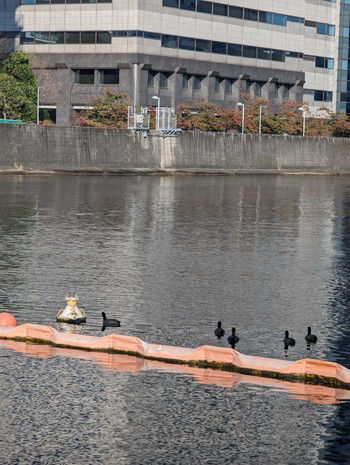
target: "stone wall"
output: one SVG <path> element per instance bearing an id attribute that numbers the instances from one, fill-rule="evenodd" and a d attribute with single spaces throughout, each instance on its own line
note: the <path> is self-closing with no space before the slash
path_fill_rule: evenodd
<path id="1" fill-rule="evenodd" d="M 24 171 L 35 172 L 39 171 L 99 173 L 158 172 L 170 173 L 178 171 L 193 173 L 220 173 L 224 174 L 239 173 L 303 173 L 350 174 L 350 139 L 300 137 L 296 136 L 240 135 L 228 133 L 206 133 L 194 131 L 186 131 L 175 137 L 164 137 L 153 130 L 147 135 L 126 130 L 26 125 L 12 125 L 0 124 L 0 171 Z"/>

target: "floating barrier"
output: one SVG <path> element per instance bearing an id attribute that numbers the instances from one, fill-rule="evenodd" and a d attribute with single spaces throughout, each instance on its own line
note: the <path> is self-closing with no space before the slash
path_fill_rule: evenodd
<path id="1" fill-rule="evenodd" d="M 50 345 L 54 347 L 77 349 L 89 351 L 131 355 L 151 360 L 163 361 L 169 363 L 187 365 L 192 367 L 209 368 L 243 374 L 283 380 L 350 390 L 350 370 L 337 363 L 312 359 L 304 359 L 297 361 L 289 361 L 241 354 L 232 348 L 222 348 L 208 345 L 195 348 L 169 346 L 147 343 L 136 337 L 118 335 L 114 334 L 98 337 L 86 335 L 60 332 L 49 326 L 30 324 L 24 324 L 16 327 L 0 325 L 0 339 L 19 341 Z"/>

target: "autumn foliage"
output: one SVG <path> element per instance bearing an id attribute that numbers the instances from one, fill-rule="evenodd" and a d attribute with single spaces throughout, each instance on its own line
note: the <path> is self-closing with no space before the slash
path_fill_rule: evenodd
<path id="1" fill-rule="evenodd" d="M 337 115 L 325 108 L 320 108 L 315 114 L 310 112 L 307 104 L 289 100 L 284 101 L 277 111 L 269 102 L 262 98 L 254 98 L 244 93 L 241 97 L 245 107 L 244 129 L 245 133 L 258 134 L 260 114 L 261 112 L 261 134 L 278 134 L 301 135 L 303 126 L 303 113 L 300 109 L 302 104 L 307 116 L 305 122 L 305 132 L 306 136 L 350 137 L 350 119 L 345 115 Z M 241 109 L 237 108 L 223 109 L 212 103 L 196 100 L 192 100 L 176 106 L 177 120 L 177 127 L 183 130 L 192 130 L 241 133 L 242 115 Z M 89 102 L 89 108 L 76 115 L 75 124 L 84 126 L 126 128 L 129 100 L 126 94 L 116 93 L 108 89 L 105 93 Z M 151 129 L 155 129 L 155 107 L 149 107 Z"/>

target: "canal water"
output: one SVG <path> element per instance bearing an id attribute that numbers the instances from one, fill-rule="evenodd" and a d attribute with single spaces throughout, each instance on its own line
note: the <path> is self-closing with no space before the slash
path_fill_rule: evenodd
<path id="1" fill-rule="evenodd" d="M 137 336 L 148 342 L 193 347 L 206 344 L 228 347 L 227 339 L 216 340 L 213 330 L 220 319 L 228 336 L 233 325 L 240 339 L 236 349 L 243 353 L 295 360 L 307 357 L 336 361 L 350 368 L 349 270 L 350 266 L 350 177 L 267 176 L 141 177 L 93 176 L 3 176 L 0 180 L 0 310 L 13 312 L 19 324 L 28 322 L 44 324 L 63 330 L 99 336 L 112 332 L 111 328 L 102 333 L 102 312 L 121 321 L 121 328 L 112 328 L 115 333 Z M 350 464 L 350 392 L 157 363 L 124 356 L 85 353 L 26 344 L 0 341 L 0 465 L 19 464 L 71 465 L 222 464 L 274 464 L 279 465 Z M 67 293 L 76 293 L 88 316 L 87 324 L 76 328 L 56 325 L 55 317 Z M 318 344 L 308 347 L 304 339 L 308 325 L 318 337 Z M 283 341 L 285 329 L 296 339 L 296 346 L 285 351 Z"/>

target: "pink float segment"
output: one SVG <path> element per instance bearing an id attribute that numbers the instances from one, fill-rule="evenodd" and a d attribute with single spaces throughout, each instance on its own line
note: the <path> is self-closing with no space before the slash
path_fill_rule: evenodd
<path id="1" fill-rule="evenodd" d="M 15 327 L 0 325 L 0 338 L 33 342 L 55 346 L 94 351 L 99 351 L 132 354 L 140 356 L 147 359 L 162 360 L 169 362 L 200 366 L 238 372 L 245 374 L 300 381 L 315 384 L 321 384 L 350 390 L 350 370 L 339 364 L 322 360 L 304 359 L 297 361 L 289 361 L 241 354 L 234 349 L 211 346 L 202 346 L 194 349 L 190 348 L 169 346 L 147 343 L 136 337 L 112 334 L 100 337 L 60 332 L 48 326 L 31 324 L 25 324 Z"/>
<path id="2" fill-rule="evenodd" d="M 17 325 L 17 323 L 16 319 L 12 314 L 5 312 L 0 312 L 0 325 L 3 325 L 13 327 Z"/>

